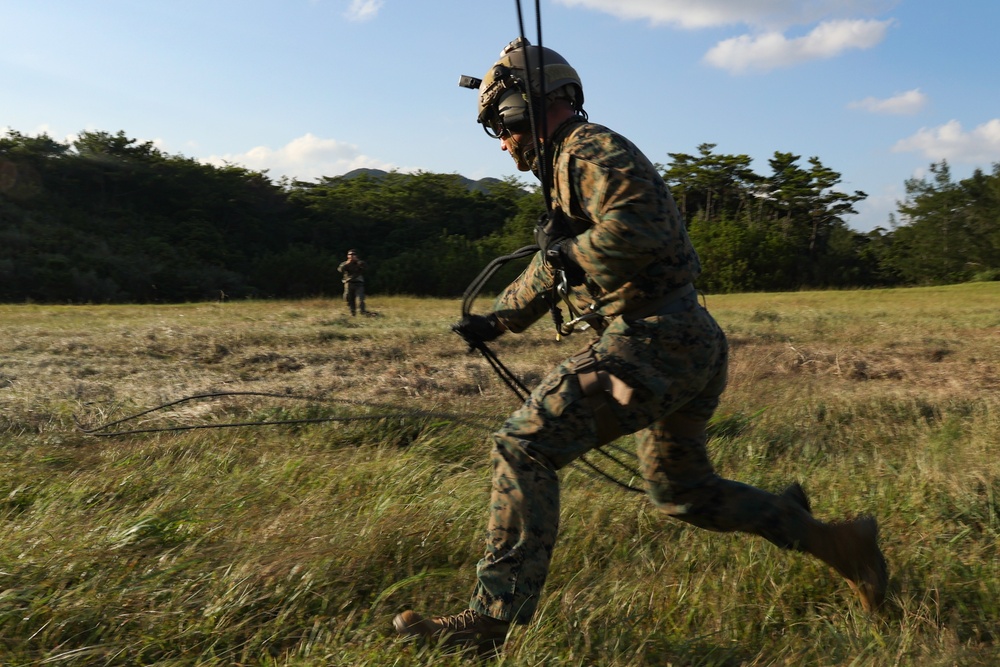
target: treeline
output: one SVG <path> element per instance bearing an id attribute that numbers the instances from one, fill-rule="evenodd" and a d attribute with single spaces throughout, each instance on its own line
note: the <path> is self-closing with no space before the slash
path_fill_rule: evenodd
<path id="1" fill-rule="evenodd" d="M 508 225 L 521 224 L 518 214 L 534 215 L 529 196 L 516 182 L 492 180 L 473 183 L 457 175 L 384 173 L 325 179 L 312 183 L 283 180 L 277 183 L 261 173 L 233 165 L 218 167 L 167 153 L 119 133 L 84 132 L 70 144 L 9 131 L 0 140 L 0 302 L 171 302 L 225 298 L 297 297 L 340 294 L 341 284 L 336 269 L 349 248 L 357 248 L 370 265 L 370 291 L 434 295 L 459 294 L 487 261 L 510 247 Z"/>
<path id="2" fill-rule="evenodd" d="M 770 175 L 758 175 L 751 169 L 748 155 L 715 155 L 713 144 L 702 144 L 697 155 L 671 153 L 672 162 L 662 171 L 688 223 L 689 231 L 705 267 L 701 289 L 724 292 L 792 290 L 806 288 L 851 288 L 945 283 L 1000 279 L 1000 164 L 994 164 L 991 176 L 977 170 L 971 178 L 954 183 L 946 162 L 930 165 L 932 178 L 906 180 L 906 198 L 884 227 L 863 234 L 849 228 L 844 217 L 856 213 L 854 205 L 866 198 L 865 192 L 839 192 L 840 174 L 823 165 L 817 157 L 808 158 L 806 167 L 799 164 L 800 156 L 777 151 L 769 161 Z"/>
<path id="3" fill-rule="evenodd" d="M 543 205 L 540 195 L 515 179 L 471 181 L 455 174 L 370 172 L 308 182 L 272 178 L 235 165 L 210 166 L 127 137 L 124 133 L 84 132 L 69 144 L 8 130 L 0 139 L 0 302 L 171 302 L 225 298 L 331 296 L 341 291 L 335 268 L 349 248 L 357 248 L 370 264 L 369 291 L 440 296 L 459 295 L 489 261 L 531 242 L 531 230 Z M 944 163 L 931 166 L 932 180 L 907 180 L 907 197 L 889 231 L 855 232 L 844 221 L 866 194 L 839 192 L 840 175 L 811 157 L 803 167 L 797 155 L 776 152 L 766 177 L 753 173 L 748 156 L 717 155 L 708 143 L 696 155 L 674 154 L 663 171 L 685 215 L 705 269 L 699 288 L 717 292 L 835 287 L 866 287 L 996 278 L 1000 272 L 1000 167 L 954 184 Z M 512 265 L 496 281 L 508 279 L 520 268 Z"/>

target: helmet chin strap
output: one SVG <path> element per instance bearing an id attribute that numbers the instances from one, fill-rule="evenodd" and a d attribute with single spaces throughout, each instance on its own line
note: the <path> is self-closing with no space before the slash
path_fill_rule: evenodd
<path id="1" fill-rule="evenodd" d="M 518 142 L 512 134 L 509 133 L 504 139 L 508 150 L 515 162 L 519 171 L 532 171 L 537 177 L 538 173 L 538 165 L 537 152 L 533 138 L 529 137 L 529 141 L 524 144 Z"/>

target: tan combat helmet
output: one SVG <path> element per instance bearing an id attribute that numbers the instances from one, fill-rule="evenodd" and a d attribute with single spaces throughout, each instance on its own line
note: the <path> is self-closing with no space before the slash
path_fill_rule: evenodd
<path id="1" fill-rule="evenodd" d="M 538 64 L 540 59 L 544 68 L 544 91 L 548 99 L 561 98 L 568 99 L 579 113 L 583 114 L 583 104 L 584 98 L 582 84 L 576 70 L 559 54 L 550 48 L 533 46 L 525 39 L 519 37 L 505 47 L 499 59 L 481 80 L 465 76 L 459 80 L 462 87 L 479 88 L 478 121 L 491 136 L 498 137 L 506 131 L 523 132 L 530 130 L 528 95 L 529 78 L 533 101 L 539 101 L 543 90 Z"/>

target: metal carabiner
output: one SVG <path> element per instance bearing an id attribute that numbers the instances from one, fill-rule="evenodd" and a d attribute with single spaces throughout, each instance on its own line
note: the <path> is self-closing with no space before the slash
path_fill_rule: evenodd
<path id="1" fill-rule="evenodd" d="M 591 311 L 578 316 L 568 322 L 564 326 L 566 336 L 573 332 L 574 332 L 577 325 L 582 325 L 580 329 L 582 331 L 592 327 L 590 321 L 601 319 L 603 316 L 599 313 L 595 311 Z"/>
<path id="2" fill-rule="evenodd" d="M 604 317 L 596 309 L 596 304 L 590 304 L 588 312 L 583 313 L 574 305 L 570 298 L 570 287 L 564 270 L 557 270 L 556 293 L 566 305 L 572 319 L 559 327 L 558 331 L 560 335 L 568 336 L 576 331 L 578 325 L 582 325 L 579 330 L 583 331 L 593 326 L 589 322 Z"/>

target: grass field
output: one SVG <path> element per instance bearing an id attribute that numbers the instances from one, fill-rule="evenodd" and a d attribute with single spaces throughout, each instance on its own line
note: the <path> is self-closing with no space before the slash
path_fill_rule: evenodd
<path id="1" fill-rule="evenodd" d="M 475 661 L 388 637 L 389 621 L 402 608 L 447 614 L 465 608 L 482 548 L 489 480 L 487 437 L 516 403 L 482 358 L 470 355 L 448 327 L 458 316 L 458 301 L 374 297 L 374 317 L 350 318 L 339 301 L 239 302 L 160 306 L 0 306 L 0 665 L 475 665 Z M 996 665 L 1000 659 L 1000 282 L 935 288 L 714 296 L 707 301 L 733 344 L 731 378 L 710 446 L 720 474 L 773 490 L 800 479 L 821 519 L 871 513 L 878 517 L 892 578 L 889 603 L 880 618 L 867 618 L 840 577 L 812 558 L 779 550 L 758 538 L 702 532 L 658 514 L 644 498 L 591 479 L 576 468 L 564 470 L 562 532 L 536 622 L 514 629 L 498 665 Z M 556 343 L 546 320 L 520 336 L 504 336 L 493 348 L 530 386 L 557 361 L 587 344 L 586 333 Z M 297 423 L 223 428 L 226 424 L 292 420 Z"/>

